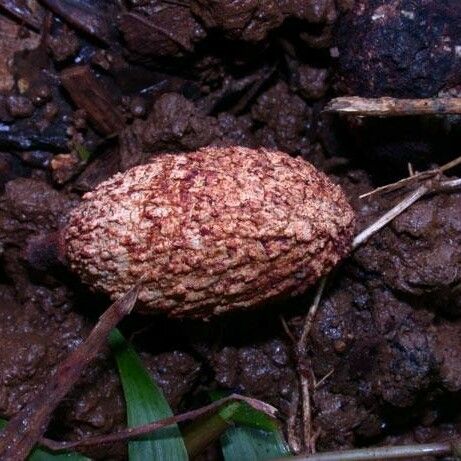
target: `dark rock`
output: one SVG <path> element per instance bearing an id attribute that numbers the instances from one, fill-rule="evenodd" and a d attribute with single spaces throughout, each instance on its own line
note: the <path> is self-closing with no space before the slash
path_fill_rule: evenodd
<path id="1" fill-rule="evenodd" d="M 344 93 L 369 97 L 389 96 L 400 97 L 428 97 L 435 96 L 439 90 L 461 83 L 461 54 L 459 43 L 461 36 L 461 3 L 457 0 L 394 0 L 390 2 L 386 0 L 357 0 L 353 8 L 341 20 L 337 36 L 337 43 L 339 50 L 339 77 L 340 91 Z"/>

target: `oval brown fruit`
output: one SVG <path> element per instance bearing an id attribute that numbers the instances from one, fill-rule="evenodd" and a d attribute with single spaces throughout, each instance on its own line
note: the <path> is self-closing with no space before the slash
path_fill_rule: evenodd
<path id="1" fill-rule="evenodd" d="M 350 249 L 354 228 L 354 214 L 340 187 L 335 185 L 321 172 L 305 161 L 276 151 L 238 147 L 223 148 L 209 147 L 189 154 L 169 154 L 156 157 L 152 163 L 135 167 L 102 183 L 93 191 L 84 195 L 82 203 L 72 212 L 64 234 L 66 256 L 72 268 L 87 284 L 116 298 L 123 294 L 142 279 L 139 310 L 146 312 L 163 312 L 176 317 L 185 316 L 203 318 L 229 311 L 256 307 L 268 301 L 303 292 L 347 254 Z"/>

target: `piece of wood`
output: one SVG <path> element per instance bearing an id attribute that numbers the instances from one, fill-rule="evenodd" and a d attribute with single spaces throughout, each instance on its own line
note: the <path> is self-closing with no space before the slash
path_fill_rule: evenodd
<path id="1" fill-rule="evenodd" d="M 44 18 L 45 13 L 43 8 L 34 0 L 33 1 L 21 0 L 0 0 L 0 9 L 5 11 L 17 20 L 19 25 L 24 24 L 31 28 L 36 32 L 40 31 Z"/>
<path id="2" fill-rule="evenodd" d="M 97 131 L 106 136 L 110 136 L 116 134 L 123 129 L 125 125 L 123 116 L 117 107 L 115 102 L 108 91 L 96 77 L 88 65 L 81 65 L 68 68 L 61 72 L 60 76 L 62 84 L 77 107 L 84 110 Z"/>
<path id="3" fill-rule="evenodd" d="M 435 115 L 442 114 L 461 114 L 461 98 L 437 98 L 415 99 L 403 99 L 387 97 L 377 98 L 347 97 L 339 97 L 330 101 L 324 109 L 324 112 L 329 112 L 361 116 L 384 116 L 388 117 L 395 116 L 421 115 L 428 114 Z"/>
<path id="4" fill-rule="evenodd" d="M 99 0 L 40 0 L 40 2 L 69 24 L 98 40 L 108 44 L 111 42 L 112 31 L 115 11 L 112 11 L 109 3 Z"/>

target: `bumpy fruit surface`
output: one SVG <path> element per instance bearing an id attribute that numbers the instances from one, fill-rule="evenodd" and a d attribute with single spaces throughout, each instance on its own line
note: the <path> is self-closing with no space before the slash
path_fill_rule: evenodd
<path id="1" fill-rule="evenodd" d="M 171 316 L 205 318 L 231 310 L 252 308 L 272 300 L 303 292 L 349 252 L 354 229 L 354 214 L 341 189 L 307 162 L 279 152 L 262 149 L 254 150 L 242 147 L 220 148 L 210 147 L 192 153 L 160 155 L 151 163 L 135 167 L 104 182 L 83 197 L 82 203 L 72 212 L 64 234 L 66 256 L 72 268 L 89 285 L 116 298 L 142 280 L 139 310 L 146 312 L 164 312 Z"/>

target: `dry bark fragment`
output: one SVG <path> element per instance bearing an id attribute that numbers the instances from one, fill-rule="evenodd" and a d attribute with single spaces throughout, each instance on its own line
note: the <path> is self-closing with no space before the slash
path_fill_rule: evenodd
<path id="1" fill-rule="evenodd" d="M 112 27 L 114 11 L 108 7 L 109 3 L 101 0 L 40 0 L 43 4 L 70 24 L 83 31 L 95 38 L 109 44 L 112 34 Z"/>
<path id="2" fill-rule="evenodd" d="M 150 13 L 146 16 L 131 12 L 122 14 L 119 21 L 119 26 L 123 34 L 128 47 L 134 54 L 145 56 L 173 56 L 192 51 L 194 43 L 206 35 L 202 27 L 199 25 L 191 14 L 189 9 L 173 5 Z"/>
<path id="3" fill-rule="evenodd" d="M 95 127 L 98 131 L 107 136 L 118 133 L 125 125 L 121 112 L 117 109 L 116 105 L 107 89 L 97 80 L 94 74 L 86 64 L 82 66 L 76 66 L 65 69 L 60 75 L 62 84 L 69 94 L 74 102 L 79 108 L 84 110 Z"/>
<path id="4" fill-rule="evenodd" d="M 34 0 L 30 1 L 24 0 L 0 0 L 0 10 L 5 10 L 9 14 L 19 21 L 17 22 L 26 24 L 36 31 L 40 30 L 44 17 L 44 9 Z"/>
<path id="5" fill-rule="evenodd" d="M 420 115 L 429 114 L 461 114 L 461 98 L 435 98 L 413 99 L 403 99 L 387 97 L 377 98 L 347 97 L 339 97 L 330 101 L 323 111 L 328 112 L 336 112 L 350 115 L 365 116 L 389 116 Z"/>

